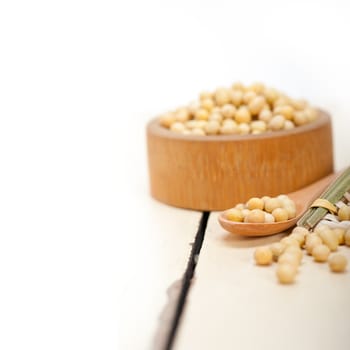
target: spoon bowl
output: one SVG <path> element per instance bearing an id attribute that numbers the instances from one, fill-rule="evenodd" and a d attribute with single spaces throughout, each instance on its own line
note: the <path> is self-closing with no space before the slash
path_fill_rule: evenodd
<path id="1" fill-rule="evenodd" d="M 296 208 L 296 217 L 285 221 L 269 223 L 252 223 L 236 222 L 226 219 L 226 210 L 219 214 L 218 220 L 221 226 L 226 230 L 231 233 L 247 236 L 266 236 L 276 234 L 282 232 L 295 225 L 300 218 L 306 211 L 312 203 L 330 184 L 335 178 L 337 174 L 331 174 L 310 185 L 303 188 L 297 191 L 287 194 L 289 198 L 295 202 Z"/>

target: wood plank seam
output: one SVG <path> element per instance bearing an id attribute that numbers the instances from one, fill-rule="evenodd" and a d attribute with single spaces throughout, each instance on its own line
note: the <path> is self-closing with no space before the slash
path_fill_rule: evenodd
<path id="1" fill-rule="evenodd" d="M 179 286 L 179 281 L 175 281 L 169 289 L 168 291 L 169 299 L 167 304 L 161 317 L 161 321 L 167 322 L 167 320 L 170 320 L 168 324 L 160 324 L 155 336 L 155 340 L 154 349 L 161 350 L 171 350 L 177 333 L 178 327 L 184 308 L 196 267 L 204 239 L 210 212 L 204 211 L 202 214 L 197 231 L 194 242 L 193 241 L 191 251 L 184 275 L 181 280 L 181 286 Z"/>

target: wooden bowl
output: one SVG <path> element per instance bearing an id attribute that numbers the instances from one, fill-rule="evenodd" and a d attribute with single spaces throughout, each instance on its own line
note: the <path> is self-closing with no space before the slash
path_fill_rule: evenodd
<path id="1" fill-rule="evenodd" d="M 333 155 L 331 118 L 326 112 L 320 111 L 318 119 L 312 123 L 297 127 L 291 130 L 265 133 L 258 135 L 232 135 L 192 136 L 175 133 L 159 125 L 158 120 L 154 119 L 147 126 L 147 138 L 150 184 L 151 195 L 156 199 L 162 202 L 173 206 L 204 211 L 214 211 L 227 209 L 252 197 L 271 196 L 295 191 L 333 172 Z"/>

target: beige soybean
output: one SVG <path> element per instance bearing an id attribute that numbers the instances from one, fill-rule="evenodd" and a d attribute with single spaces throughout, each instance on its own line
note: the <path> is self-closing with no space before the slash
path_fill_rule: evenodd
<path id="1" fill-rule="evenodd" d="M 267 128 L 267 127 L 266 123 L 264 121 L 258 120 L 256 120 L 251 122 L 251 128 L 254 133 L 254 131 L 265 132 Z"/>
<path id="2" fill-rule="evenodd" d="M 288 220 L 288 212 L 283 208 L 275 208 L 272 212 L 271 214 L 274 216 L 276 222 L 284 221 Z"/>
<path id="3" fill-rule="evenodd" d="M 255 260 L 258 265 L 269 265 L 272 263 L 273 257 L 272 253 L 269 247 L 258 247 L 255 251 L 254 256 Z"/>
<path id="4" fill-rule="evenodd" d="M 257 96 L 256 92 L 247 90 L 244 94 L 243 97 L 243 101 L 246 105 L 250 105 L 248 104 Z"/>
<path id="5" fill-rule="evenodd" d="M 204 91 L 200 93 L 199 98 L 200 100 L 211 99 L 213 98 L 213 94 L 212 93 L 207 91 Z"/>
<path id="6" fill-rule="evenodd" d="M 275 219 L 273 215 L 269 213 L 265 212 L 265 223 L 271 223 L 275 222 Z"/>
<path id="7" fill-rule="evenodd" d="M 298 100 L 290 100 L 291 104 L 295 110 L 302 110 L 306 108 L 308 104 L 307 104 L 306 100 L 300 99 L 296 99 Z"/>
<path id="8" fill-rule="evenodd" d="M 290 284 L 294 282 L 296 277 L 297 271 L 297 269 L 295 265 L 287 263 L 282 263 L 277 265 L 276 274 L 279 282 L 283 284 Z"/>
<path id="9" fill-rule="evenodd" d="M 239 107 L 235 114 L 235 120 L 239 123 L 250 123 L 252 118 L 249 110 L 246 106 L 242 106 L 240 107 Z"/>
<path id="10" fill-rule="evenodd" d="M 168 128 L 170 128 L 172 124 L 176 121 L 175 115 L 172 113 L 166 113 L 159 117 L 160 124 L 165 127 Z"/>
<path id="11" fill-rule="evenodd" d="M 240 90 L 233 90 L 231 95 L 231 99 L 232 103 L 235 107 L 239 107 L 243 101 L 243 92 Z"/>
<path id="12" fill-rule="evenodd" d="M 329 266 L 332 272 L 344 272 L 347 266 L 347 260 L 345 256 L 341 254 L 333 254 L 328 260 Z"/>
<path id="13" fill-rule="evenodd" d="M 285 205 L 291 201 L 289 197 L 288 196 L 284 194 L 281 194 L 277 196 L 277 197 L 283 205 Z"/>
<path id="14" fill-rule="evenodd" d="M 207 135 L 214 135 L 218 133 L 220 129 L 220 123 L 218 121 L 212 120 L 211 121 L 207 121 L 209 122 L 204 126 L 204 131 L 205 131 Z"/>
<path id="15" fill-rule="evenodd" d="M 286 247 L 285 245 L 279 242 L 276 242 L 270 245 L 270 249 L 272 253 L 274 259 L 277 260 L 279 257 L 284 251 Z"/>
<path id="16" fill-rule="evenodd" d="M 221 125 L 225 125 L 223 123 L 223 114 L 222 116 L 221 112 L 216 111 L 214 112 L 213 112 L 209 115 L 208 120 L 209 121 L 216 121 L 220 123 L 220 127 Z"/>
<path id="17" fill-rule="evenodd" d="M 277 198 L 270 198 L 266 199 L 264 208 L 266 212 L 272 213 L 273 210 L 281 207 L 281 203 L 279 199 Z"/>
<path id="18" fill-rule="evenodd" d="M 252 209 L 245 218 L 244 221 L 250 223 L 264 223 L 265 221 L 265 215 L 263 211 L 259 209 Z"/>
<path id="19" fill-rule="evenodd" d="M 265 88 L 263 93 L 267 101 L 272 106 L 277 99 L 279 95 L 279 93 L 276 89 L 270 88 Z"/>
<path id="20" fill-rule="evenodd" d="M 251 129 L 250 130 L 250 125 L 247 123 L 240 123 L 238 126 L 238 128 L 239 134 L 244 135 L 249 134 Z"/>
<path id="21" fill-rule="evenodd" d="M 242 211 L 238 209 L 233 208 L 228 210 L 227 210 L 226 214 L 226 218 L 231 221 L 238 222 L 243 222 L 244 218 Z"/>
<path id="22" fill-rule="evenodd" d="M 294 218 L 295 217 L 297 213 L 296 208 L 294 204 L 289 203 L 284 205 L 283 206 L 283 207 L 286 211 L 288 215 L 288 219 Z"/>
<path id="23" fill-rule="evenodd" d="M 308 123 L 308 118 L 306 114 L 302 111 L 297 111 L 299 112 L 295 112 L 294 117 L 294 121 L 295 125 L 300 126 L 301 126 Z"/>
<path id="24" fill-rule="evenodd" d="M 275 115 L 277 116 L 272 117 L 268 124 L 268 129 L 275 131 L 281 130 L 283 129 L 285 124 L 285 120 L 284 116 L 280 115 Z"/>
<path id="25" fill-rule="evenodd" d="M 297 240 L 299 243 L 300 248 L 305 242 L 305 237 L 303 233 L 299 232 L 292 232 L 289 237 L 291 237 L 293 239 Z"/>
<path id="26" fill-rule="evenodd" d="M 335 228 L 334 227 L 333 232 L 338 239 L 338 244 L 341 245 L 345 244 L 345 229 L 341 228 Z"/>
<path id="27" fill-rule="evenodd" d="M 290 120 L 286 120 L 284 124 L 284 130 L 290 130 L 295 128 L 295 124 L 291 121 Z"/>
<path id="28" fill-rule="evenodd" d="M 201 108 L 197 110 L 196 110 L 194 114 L 195 119 L 198 120 L 205 120 L 205 121 L 209 119 L 209 114 L 208 110 L 204 109 L 205 108 Z"/>
<path id="29" fill-rule="evenodd" d="M 340 221 L 349 220 L 350 220 L 350 206 L 346 205 L 343 205 L 338 211 L 338 217 Z"/>
<path id="30" fill-rule="evenodd" d="M 250 101 L 248 107 L 252 115 L 258 115 L 265 105 L 266 101 L 264 97 L 260 96 L 256 96 Z"/>
<path id="31" fill-rule="evenodd" d="M 331 251 L 336 251 L 339 245 L 338 238 L 333 232 L 331 229 L 325 229 L 320 232 L 319 231 L 319 235 L 324 244 L 328 246 Z"/>
<path id="32" fill-rule="evenodd" d="M 275 115 L 281 115 L 283 116 L 285 120 L 292 120 L 294 116 L 294 108 L 289 105 L 279 105 L 281 106 L 276 106 L 273 111 Z"/>
<path id="33" fill-rule="evenodd" d="M 235 204 L 237 205 L 233 208 L 237 209 L 242 210 L 246 208 L 244 204 L 242 203 L 238 203 L 240 204 Z"/>
<path id="34" fill-rule="evenodd" d="M 246 204 L 247 208 L 251 210 L 254 209 L 258 209 L 263 210 L 264 208 L 264 202 L 261 198 L 253 197 L 249 199 Z"/>
<path id="35" fill-rule="evenodd" d="M 309 255 L 312 255 L 312 252 L 315 246 L 322 244 L 322 241 L 320 237 L 316 235 L 312 236 L 306 236 L 306 240 L 305 247 L 306 250 Z"/>
<path id="36" fill-rule="evenodd" d="M 304 237 L 305 240 L 305 236 L 308 234 L 309 234 L 308 228 L 307 230 L 305 227 L 300 226 L 296 226 L 292 231 L 292 235 L 294 233 L 301 233 Z"/>
<path id="37" fill-rule="evenodd" d="M 300 264 L 300 261 L 301 263 L 303 257 L 303 253 L 301 249 L 295 245 L 290 245 L 285 248 L 284 253 L 289 253 L 296 256 Z"/>
<path id="38" fill-rule="evenodd" d="M 329 227 L 325 225 L 318 225 L 314 230 L 312 234 L 316 234 L 319 235 L 319 233 L 325 231 L 329 230 Z"/>
<path id="39" fill-rule="evenodd" d="M 305 235 L 305 241 L 306 241 L 312 238 L 312 237 L 316 237 L 320 238 L 318 233 L 314 231 L 315 232 L 309 232 L 309 233 Z"/>
<path id="40" fill-rule="evenodd" d="M 282 106 L 287 105 L 291 103 L 291 100 L 286 97 L 285 95 L 281 94 L 279 94 L 279 97 L 274 101 L 273 105 L 274 109 L 276 106 Z"/>
<path id="41" fill-rule="evenodd" d="M 291 245 L 295 245 L 295 246 L 299 247 L 299 242 L 295 239 L 289 236 L 283 238 L 279 241 L 282 243 L 286 245 L 287 246 Z"/>
<path id="42" fill-rule="evenodd" d="M 266 109 L 262 109 L 259 114 L 258 117 L 259 120 L 264 122 L 267 123 L 272 119 L 273 115 L 271 111 L 272 110 Z"/>
<path id="43" fill-rule="evenodd" d="M 214 96 L 214 98 L 218 106 L 222 106 L 229 103 L 231 100 L 231 93 L 230 89 L 224 88 L 219 88 L 215 91 Z"/>
<path id="44" fill-rule="evenodd" d="M 187 107 L 190 113 L 193 119 L 194 113 L 197 112 L 195 111 L 201 107 L 200 101 L 193 101 L 189 103 Z"/>
<path id="45" fill-rule="evenodd" d="M 230 119 L 234 118 L 234 117 L 236 113 L 236 107 L 234 105 L 230 104 L 226 104 L 221 108 L 221 112 L 224 118 L 226 118 Z"/>
<path id="46" fill-rule="evenodd" d="M 211 112 L 215 106 L 215 105 L 214 101 L 210 98 L 205 98 L 207 99 L 203 99 L 200 103 L 201 107 L 209 112 Z"/>
<path id="47" fill-rule="evenodd" d="M 305 113 L 309 122 L 313 121 L 317 119 L 317 114 L 316 110 L 312 108 L 306 107 L 304 110 Z"/>
<path id="48" fill-rule="evenodd" d="M 297 265 L 298 267 L 300 262 L 299 255 L 290 252 L 286 252 L 287 248 L 286 249 L 278 258 L 278 263 L 281 264 L 286 263 L 291 264 L 297 267 Z"/>
<path id="49" fill-rule="evenodd" d="M 195 127 L 197 128 L 192 129 L 192 135 L 199 135 L 201 136 L 204 135 L 202 136 L 206 135 L 203 129 L 201 128 Z"/>
<path id="50" fill-rule="evenodd" d="M 249 87 L 249 89 L 257 93 L 262 93 L 264 91 L 265 87 L 265 85 L 263 83 L 259 82 L 256 82 L 252 83 Z"/>
<path id="51" fill-rule="evenodd" d="M 179 108 L 179 109 L 175 111 L 174 115 L 176 120 L 180 122 L 185 122 L 189 120 L 191 116 L 189 110 L 186 108 Z"/>
<path id="52" fill-rule="evenodd" d="M 223 134 L 237 134 L 239 133 L 239 129 L 237 125 L 233 120 L 232 123 L 233 124 L 225 123 L 220 127 L 220 133 Z"/>
<path id="53" fill-rule="evenodd" d="M 246 208 L 244 208 L 243 210 L 242 208 L 242 213 L 245 219 L 247 216 L 250 212 L 250 210 Z"/>
<path id="54" fill-rule="evenodd" d="M 312 250 L 312 255 L 315 261 L 320 262 L 325 262 L 327 261 L 330 254 L 330 250 L 328 246 L 324 244 L 318 244 L 320 245 L 316 245 Z"/>
<path id="55" fill-rule="evenodd" d="M 265 133 L 266 132 L 260 129 L 261 128 L 256 128 L 256 126 L 252 126 L 252 122 L 250 125 L 251 129 L 251 134 L 253 135 L 257 135 Z"/>
<path id="56" fill-rule="evenodd" d="M 348 229 L 347 230 L 344 235 L 344 241 L 347 246 L 350 246 L 350 228 Z"/>
<path id="57" fill-rule="evenodd" d="M 191 130 L 199 126 L 197 126 L 197 121 L 195 120 L 190 120 L 186 122 L 185 123 L 186 128 Z"/>
<path id="58" fill-rule="evenodd" d="M 264 196 L 260 198 L 264 201 L 265 204 L 267 200 L 272 198 L 269 196 Z"/>
<path id="59" fill-rule="evenodd" d="M 171 125 L 171 130 L 177 132 L 181 132 L 185 130 L 186 128 L 184 124 L 180 122 L 176 122 Z"/>
<path id="60" fill-rule="evenodd" d="M 238 81 L 238 82 L 233 83 L 232 85 L 232 89 L 242 90 L 243 92 L 245 89 L 245 85 L 244 87 L 243 83 Z"/>

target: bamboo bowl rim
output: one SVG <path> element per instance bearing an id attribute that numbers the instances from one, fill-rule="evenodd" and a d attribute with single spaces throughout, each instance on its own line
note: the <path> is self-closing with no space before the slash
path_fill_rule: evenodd
<path id="1" fill-rule="evenodd" d="M 239 135 L 235 134 L 225 135 L 185 135 L 170 130 L 160 125 L 158 118 L 153 118 L 147 125 L 147 130 L 159 136 L 165 137 L 171 139 L 176 139 L 186 141 L 205 141 L 212 142 L 233 141 L 254 140 L 275 138 L 282 137 L 287 137 L 292 136 L 296 134 L 306 133 L 310 131 L 318 128 L 330 122 L 331 118 L 329 113 L 321 109 L 317 109 L 319 115 L 317 119 L 307 124 L 301 126 L 297 126 L 294 128 L 289 130 L 273 131 L 269 131 L 258 134 L 252 135 L 254 134 Z"/>

